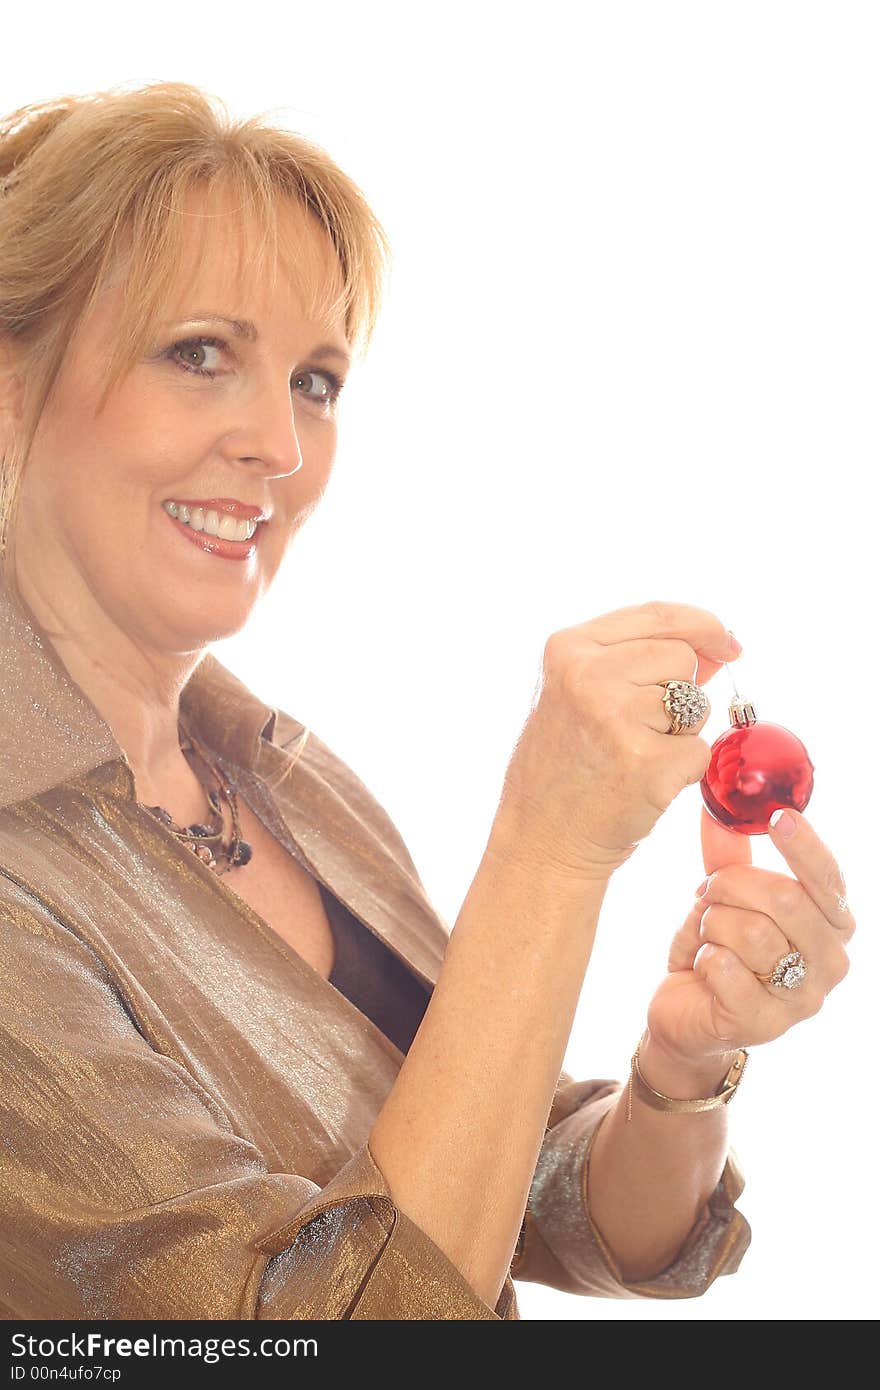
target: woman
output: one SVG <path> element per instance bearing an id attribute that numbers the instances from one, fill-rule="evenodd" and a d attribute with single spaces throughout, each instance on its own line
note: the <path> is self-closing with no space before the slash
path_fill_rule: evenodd
<path id="1" fill-rule="evenodd" d="M 560 1070 L 608 882 L 677 793 L 703 775 L 705 699 L 679 721 L 665 680 L 706 682 L 738 649 L 715 614 L 681 604 L 647 604 L 609 614 L 549 638 L 541 686 L 511 760 L 483 859 L 452 932 L 431 905 L 402 837 L 363 783 L 309 728 L 254 696 L 207 648 L 242 627 L 325 488 L 336 448 L 339 394 L 351 357 L 370 342 L 388 242 L 357 189 L 322 151 L 289 132 L 221 118 L 201 92 L 182 83 L 27 107 L 0 126 L 0 246 L 3 708 L 0 766 L 0 1082 L 5 1113 L 0 1141 L 0 1316 L 10 1319 L 518 1318 L 513 1276 L 601 1297 L 693 1297 L 738 1267 L 751 1233 L 735 1203 L 744 1183 L 726 1139 L 726 1109 L 751 1046 L 813 1014 L 844 973 L 852 923 L 835 863 L 801 816 L 786 855 L 798 879 L 737 864 L 719 868 L 677 935 L 627 1080 L 576 1081 Z M 802 950 L 808 972 L 796 990 L 771 983 L 774 964 L 792 947 Z"/>

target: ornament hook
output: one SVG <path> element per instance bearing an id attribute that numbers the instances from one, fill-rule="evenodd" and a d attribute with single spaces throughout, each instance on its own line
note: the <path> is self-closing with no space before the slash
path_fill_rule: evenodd
<path id="1" fill-rule="evenodd" d="M 733 687 L 735 700 L 739 703 L 741 701 L 735 680 L 730 670 L 728 663 L 724 662 L 723 664 L 731 681 Z"/>

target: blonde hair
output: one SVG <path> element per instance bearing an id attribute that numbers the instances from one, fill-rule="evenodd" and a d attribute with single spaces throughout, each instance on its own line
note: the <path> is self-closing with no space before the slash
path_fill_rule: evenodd
<path id="1" fill-rule="evenodd" d="M 190 191 L 221 188 L 230 192 L 244 251 L 240 265 L 247 286 L 267 272 L 273 285 L 278 272 L 278 207 L 292 200 L 313 216 L 327 237 L 341 271 L 342 291 L 331 297 L 328 285 L 314 287 L 309 312 L 341 318 L 355 355 L 365 352 L 372 338 L 390 259 L 389 239 L 359 189 L 322 148 L 293 131 L 263 123 L 266 113 L 234 119 L 221 99 L 183 82 L 156 82 L 129 91 L 122 85 L 87 95 L 64 97 L 23 107 L 0 120 L 0 339 L 14 339 L 24 391 L 21 429 L 0 465 L 0 566 L 5 566 L 24 468 L 43 412 L 79 323 L 124 265 L 124 299 L 118 334 L 108 366 L 99 407 L 148 346 L 155 333 L 190 220 L 183 216 Z"/>

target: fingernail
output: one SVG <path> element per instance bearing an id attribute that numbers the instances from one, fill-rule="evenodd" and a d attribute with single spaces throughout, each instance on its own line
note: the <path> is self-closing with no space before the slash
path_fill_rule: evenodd
<path id="1" fill-rule="evenodd" d="M 778 828 L 780 835 L 784 838 L 789 838 L 794 834 L 796 827 L 796 820 L 782 808 L 778 808 L 771 816 L 769 822 L 770 826 L 774 828 Z"/>
<path id="2" fill-rule="evenodd" d="M 699 886 L 695 893 L 696 898 L 704 895 L 707 890 L 709 881 L 708 875 Z"/>
<path id="3" fill-rule="evenodd" d="M 741 653 L 743 649 L 742 645 L 735 636 L 729 629 L 728 634 L 730 646 L 738 653 Z"/>

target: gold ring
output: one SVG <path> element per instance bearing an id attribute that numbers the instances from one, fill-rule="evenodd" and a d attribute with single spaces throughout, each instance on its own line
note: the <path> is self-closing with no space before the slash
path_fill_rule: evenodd
<path id="1" fill-rule="evenodd" d="M 702 689 L 691 681 L 674 679 L 660 682 L 663 689 L 663 704 L 669 719 L 669 726 L 665 732 L 669 734 L 677 734 L 700 723 L 705 716 L 709 707 L 709 701 Z"/>
<path id="2" fill-rule="evenodd" d="M 795 949 L 779 958 L 772 971 L 765 974 L 754 972 L 757 978 L 763 982 L 779 988 L 792 989 L 798 987 L 806 976 L 806 963 L 801 953 Z"/>

